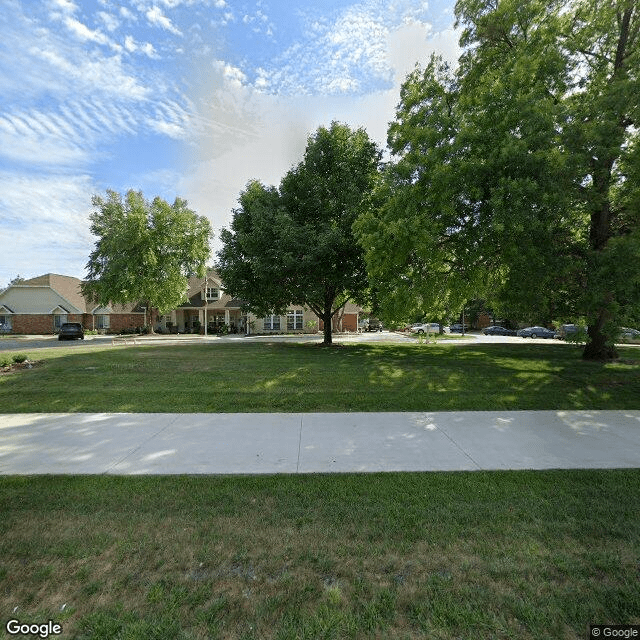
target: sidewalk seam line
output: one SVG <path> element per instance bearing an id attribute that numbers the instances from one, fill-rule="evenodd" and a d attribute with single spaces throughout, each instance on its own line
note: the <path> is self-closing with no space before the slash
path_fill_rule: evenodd
<path id="1" fill-rule="evenodd" d="M 133 455 L 145 445 L 156 437 L 161 433 L 166 430 L 177 422 L 181 414 L 171 414 L 176 416 L 174 419 L 164 427 L 158 431 L 154 433 L 136 447 L 128 452 L 128 453 L 119 460 L 114 463 L 103 471 L 101 475 L 108 474 L 111 470 L 115 468 L 122 463 L 127 459 Z"/>
<path id="2" fill-rule="evenodd" d="M 301 414 L 300 421 L 299 437 L 298 448 L 298 454 L 297 458 L 296 473 L 299 473 L 300 464 L 301 446 L 302 433 L 304 417 L 304 414 Z"/>
<path id="3" fill-rule="evenodd" d="M 461 447 L 442 427 L 438 427 L 438 430 L 445 435 L 446 438 L 475 465 L 479 470 L 483 470 L 483 467 L 476 462 L 474 458 Z"/>

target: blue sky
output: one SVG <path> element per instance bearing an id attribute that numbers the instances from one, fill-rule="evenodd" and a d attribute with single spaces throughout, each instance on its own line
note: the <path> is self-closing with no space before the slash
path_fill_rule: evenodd
<path id="1" fill-rule="evenodd" d="M 275 0 L 0 0 L 0 288 L 18 274 L 26 278 L 50 272 L 81 277 L 94 241 L 89 231 L 91 196 L 112 188 L 122 193 L 131 188 L 172 201 L 177 196 L 187 199 L 192 209 L 210 219 L 216 236 L 211 247 L 217 251 L 219 230 L 228 224 L 238 196 L 250 178 L 277 185 L 285 171 L 300 160 L 310 133 L 335 119 L 366 130 L 383 147 L 388 123 L 393 118 L 401 82 L 416 63 L 424 63 L 434 50 L 454 62 L 458 55 L 458 35 L 453 29 L 453 2 L 441 0 L 286 1 Z"/>

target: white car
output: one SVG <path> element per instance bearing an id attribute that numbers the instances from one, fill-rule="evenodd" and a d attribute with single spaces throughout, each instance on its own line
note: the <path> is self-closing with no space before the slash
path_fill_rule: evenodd
<path id="1" fill-rule="evenodd" d="M 622 328 L 620 335 L 620 340 L 624 342 L 632 342 L 640 340 L 640 331 L 636 329 L 630 328 Z"/>
<path id="2" fill-rule="evenodd" d="M 440 323 L 420 323 L 412 325 L 411 330 L 412 332 L 420 334 L 429 333 L 436 334 L 440 333 Z M 448 327 L 443 327 L 443 332 L 448 334 L 449 330 Z"/>

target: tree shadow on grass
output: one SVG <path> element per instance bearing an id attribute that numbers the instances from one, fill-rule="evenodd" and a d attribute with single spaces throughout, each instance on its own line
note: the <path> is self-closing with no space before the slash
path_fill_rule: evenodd
<path id="1" fill-rule="evenodd" d="M 351 344 L 335 349 L 310 344 L 272 343 L 261 343 L 120 347 L 37 354 L 43 366 L 0 377 L 0 405 L 5 413 L 23 412 L 275 412 L 426 411 L 545 409 L 637 409 L 640 395 L 640 361 L 635 359 L 637 351 L 621 348 L 622 362 L 615 363 L 584 362 L 579 352 L 564 345 L 479 345 Z"/>

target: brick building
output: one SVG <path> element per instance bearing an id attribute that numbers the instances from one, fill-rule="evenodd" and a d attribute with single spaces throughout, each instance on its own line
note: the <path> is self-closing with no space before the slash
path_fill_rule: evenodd
<path id="1" fill-rule="evenodd" d="M 109 334 L 150 324 L 158 332 L 198 333 L 215 332 L 224 326 L 228 331 L 241 334 L 254 333 L 314 333 L 322 328 L 322 323 L 312 311 L 304 307 L 293 305 L 281 316 L 273 314 L 265 317 L 258 317 L 242 309 L 242 301 L 232 298 L 224 290 L 223 284 L 215 271 L 210 269 L 206 278 L 190 278 L 185 302 L 177 308 L 163 315 L 139 305 L 112 305 L 104 307 L 91 303 L 82 296 L 80 279 L 56 274 L 47 274 L 12 285 L 0 293 L 0 332 L 18 334 L 55 334 L 64 322 L 80 322 L 86 330 L 99 330 Z M 333 319 L 334 331 L 357 331 L 360 308 L 350 302 Z"/>
<path id="2" fill-rule="evenodd" d="M 45 274 L 10 286 L 0 293 L 0 331 L 5 333 L 22 334 L 52 334 L 57 332 L 64 322 L 79 322 L 88 330 L 97 329 L 114 332 L 141 326 L 145 323 L 145 309 L 136 305 L 113 305 L 106 307 L 92 304 L 83 297 L 80 287 L 82 281 L 73 277 L 55 274 Z"/>

